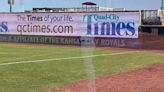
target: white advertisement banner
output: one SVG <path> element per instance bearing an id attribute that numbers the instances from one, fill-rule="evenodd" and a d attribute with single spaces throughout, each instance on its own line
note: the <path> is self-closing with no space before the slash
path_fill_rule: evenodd
<path id="1" fill-rule="evenodd" d="M 138 29 L 140 21 L 140 13 L 138 12 L 104 12 L 102 13 L 19 13 L 7 14 L 9 13 L 4 14 L 0 13 L 0 34 L 22 35 L 34 35 L 53 36 L 76 36 L 97 37 L 102 37 L 123 38 L 138 38 Z"/>

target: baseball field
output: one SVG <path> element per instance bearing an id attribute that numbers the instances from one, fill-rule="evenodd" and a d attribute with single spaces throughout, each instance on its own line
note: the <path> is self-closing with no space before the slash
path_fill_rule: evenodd
<path id="1" fill-rule="evenodd" d="M 4 43 L 0 43 L 0 92 L 44 92 L 48 90 L 48 89 L 61 87 L 67 85 L 74 83 L 79 83 L 77 82 L 88 80 L 88 72 L 91 71 L 91 75 L 95 74 L 95 78 L 99 78 L 105 76 L 111 76 L 119 74 L 125 72 L 129 71 L 136 70 L 147 67 L 157 64 L 164 63 L 164 54 L 162 51 L 154 50 L 147 50 L 125 49 L 118 48 L 102 47 L 96 48 L 90 47 L 86 47 L 66 46 L 54 45 L 32 44 Z M 75 91 L 78 92 L 84 92 L 82 91 Z M 62 92 L 67 92 L 66 90 Z M 100 90 L 96 92 L 101 92 Z M 50 92 L 52 91 L 47 91 Z M 70 92 L 72 91 L 67 91 Z"/>

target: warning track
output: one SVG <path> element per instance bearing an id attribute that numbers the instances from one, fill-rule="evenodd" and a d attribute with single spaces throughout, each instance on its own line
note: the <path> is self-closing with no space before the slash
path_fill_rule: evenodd
<path id="1" fill-rule="evenodd" d="M 96 88 L 97 92 L 164 92 L 164 64 L 160 64 L 158 65 L 154 65 L 150 67 L 142 69 L 136 70 L 131 71 L 118 74 L 113 75 L 111 76 L 101 77 L 96 79 Z M 76 83 L 65 86 L 60 88 L 56 88 L 50 89 L 44 92 L 90 92 L 88 88 L 87 90 L 87 84 L 90 82 L 88 81 L 83 81 Z"/>

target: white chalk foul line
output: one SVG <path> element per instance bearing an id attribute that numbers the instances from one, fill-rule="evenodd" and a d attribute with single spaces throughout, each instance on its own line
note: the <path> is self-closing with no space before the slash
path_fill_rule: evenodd
<path id="1" fill-rule="evenodd" d="M 36 57 L 43 56 L 47 55 L 46 54 L 44 55 L 34 55 L 26 57 L 23 57 L 19 58 L 21 57 L 7 59 L 3 60 L 0 61 L 9 61 L 18 60 L 31 58 Z"/>
<path id="2" fill-rule="evenodd" d="M 37 57 L 51 55 L 49 54 L 42 54 L 40 55 L 34 55 L 26 57 L 20 57 L 8 59 L 2 60 L 0 61 L 9 61 L 18 60 L 31 58 Z M 63 54 L 61 53 L 52 53 L 55 54 Z"/>
<path id="3" fill-rule="evenodd" d="M 19 64 L 33 63 L 43 62 L 50 61 L 55 61 L 66 60 L 77 59 L 90 58 L 96 57 L 109 56 L 117 55 L 126 54 L 138 52 L 139 51 L 129 51 L 125 52 L 113 53 L 108 54 L 104 54 L 94 55 L 87 56 L 73 57 L 59 58 L 47 59 L 39 60 L 25 61 L 16 62 L 6 63 L 1 63 L 0 66 L 12 65 Z"/>
<path id="4" fill-rule="evenodd" d="M 0 54 L 15 54 L 17 53 L 12 53 L 0 52 Z"/>

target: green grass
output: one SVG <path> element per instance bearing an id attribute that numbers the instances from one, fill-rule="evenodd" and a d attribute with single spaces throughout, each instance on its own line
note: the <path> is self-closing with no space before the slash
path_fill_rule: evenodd
<path id="1" fill-rule="evenodd" d="M 85 59 L 68 59 L 70 60 L 49 61 L 33 63 L 29 63 L 17 64 L 10 65 L 0 66 L 0 92 L 41 92 L 46 89 L 51 87 L 55 87 L 65 85 L 74 82 L 78 82 L 78 81 L 87 79 L 85 69 Z M 66 47 L 49 46 L 47 47 L 33 45 L 35 46 L 22 46 L 7 44 L 0 44 L 0 64 L 5 63 L 15 62 L 30 61 L 37 60 L 52 59 L 57 58 L 76 57 L 80 57 L 83 55 L 89 55 L 93 54 L 89 52 L 92 50 L 88 48 L 83 48 L 83 49 L 76 47 L 70 47 L 72 48 Z M 143 51 L 145 52 L 139 51 L 141 52 L 128 53 L 124 54 L 107 56 L 97 57 L 92 58 L 93 64 L 95 70 L 96 76 L 105 76 L 130 70 L 132 69 L 141 68 L 149 65 L 161 63 L 164 61 L 164 55 L 162 54 Z M 93 53 L 94 55 L 115 53 L 122 52 L 124 51 L 116 50 L 109 50 L 101 48 L 97 49 L 95 49 Z M 85 54 L 81 52 L 85 52 L 81 50 L 86 50 Z"/>

